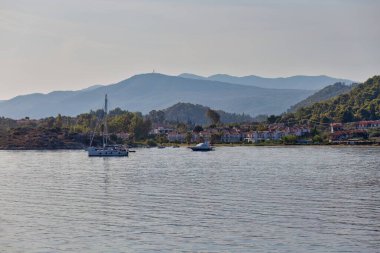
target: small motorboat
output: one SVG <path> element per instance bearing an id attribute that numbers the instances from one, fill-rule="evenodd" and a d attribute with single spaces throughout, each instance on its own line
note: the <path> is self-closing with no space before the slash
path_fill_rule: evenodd
<path id="1" fill-rule="evenodd" d="M 188 147 L 194 151 L 212 151 L 213 149 L 212 145 L 211 147 L 209 143 L 210 142 L 203 142 L 205 143 L 200 143 L 195 146 L 192 147 Z"/>

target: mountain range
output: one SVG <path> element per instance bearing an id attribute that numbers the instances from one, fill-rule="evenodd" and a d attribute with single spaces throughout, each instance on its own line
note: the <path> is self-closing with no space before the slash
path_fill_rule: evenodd
<path id="1" fill-rule="evenodd" d="M 98 85 L 77 91 L 56 91 L 46 94 L 37 93 L 28 95 L 18 96 L 0 103 L 0 116 L 15 118 L 22 118 L 27 116 L 31 118 L 42 118 L 59 114 L 71 116 L 97 109 L 102 108 L 104 95 L 108 94 L 110 101 L 110 108 L 119 107 L 126 110 L 147 113 L 151 110 L 157 110 L 167 108 L 179 102 L 184 102 L 202 105 L 233 113 L 243 113 L 252 115 L 267 114 L 278 114 L 284 112 L 290 107 L 314 93 L 315 82 L 304 83 L 305 89 L 292 89 L 288 82 L 284 79 L 286 89 L 258 87 L 252 84 L 240 84 L 223 81 L 199 79 L 181 76 L 171 76 L 155 73 L 137 75 L 112 85 Z M 313 81 L 313 76 L 308 78 Z"/>
<path id="2" fill-rule="evenodd" d="M 354 82 L 347 79 L 336 78 L 323 75 L 315 76 L 311 76 L 299 75 L 288 77 L 270 78 L 266 78 L 258 76 L 252 75 L 240 77 L 223 74 L 218 74 L 205 77 L 188 73 L 184 73 L 179 75 L 180 77 L 189 78 L 200 80 L 205 80 L 218 81 L 222 82 L 229 83 L 254 86 L 263 88 L 280 89 L 295 89 L 314 90 L 318 90 L 323 88 L 328 85 L 330 85 L 339 82 L 344 83 L 348 85 Z"/>

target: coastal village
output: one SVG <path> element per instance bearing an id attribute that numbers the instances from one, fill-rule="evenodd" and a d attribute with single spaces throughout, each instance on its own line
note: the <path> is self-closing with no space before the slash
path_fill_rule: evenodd
<path id="1" fill-rule="evenodd" d="M 287 127 L 283 124 L 272 124 L 268 125 L 268 129 L 263 131 L 252 131 L 252 125 L 248 124 L 241 124 L 243 125 L 231 127 L 217 127 L 209 128 L 199 131 L 194 130 L 186 133 L 180 132 L 169 127 L 162 126 L 158 126 L 151 131 L 151 134 L 167 137 L 168 142 L 178 143 L 197 142 L 201 142 L 205 140 L 210 140 L 215 143 L 257 143 L 265 141 L 280 141 L 285 137 L 290 135 L 300 137 L 305 136 L 310 133 L 310 128 L 305 126 L 299 126 Z"/>
<path id="2" fill-rule="evenodd" d="M 373 143 L 380 143 L 379 133 L 380 129 L 380 120 L 374 120 L 370 121 L 364 121 L 345 123 L 330 123 L 331 131 L 329 142 L 337 144 L 350 144 Z M 374 134 L 371 135 L 372 130 Z"/>
<path id="3" fill-rule="evenodd" d="M 127 144 L 131 146 L 161 146 L 179 144 L 187 145 L 196 143 L 209 142 L 214 145 L 241 145 L 302 145 L 321 144 L 364 145 L 380 145 L 380 120 L 362 121 L 343 123 L 305 123 L 301 124 L 282 122 L 279 117 L 275 118 L 281 122 L 274 122 L 268 119 L 260 122 L 232 123 L 228 124 L 220 122 L 218 118 L 208 124 L 201 124 L 177 122 L 158 120 L 148 115 L 115 110 L 111 113 L 119 112 L 109 117 L 109 136 L 112 142 L 119 144 Z M 1 118 L 0 149 L 78 149 L 87 147 L 92 135 L 95 134 L 94 144 L 99 145 L 102 139 L 102 133 L 100 128 L 95 132 L 93 127 L 96 123 L 99 112 L 93 112 L 89 114 L 83 114 L 74 118 L 64 116 L 60 116 L 37 120 L 27 118 L 16 120 Z"/>
<path id="4" fill-rule="evenodd" d="M 251 143 L 258 144 L 267 142 L 293 144 L 322 144 L 323 140 L 321 137 L 314 138 L 319 133 L 315 133 L 316 128 L 308 125 L 299 125 L 287 126 L 283 123 L 276 123 L 267 125 L 265 130 L 252 130 L 252 125 L 248 124 L 243 124 L 236 127 L 216 127 L 199 130 L 201 131 L 180 132 L 168 126 L 162 125 L 158 125 L 151 131 L 151 135 L 160 136 L 165 137 L 168 143 L 192 143 L 201 142 L 205 140 L 210 140 L 214 143 L 222 143 L 226 144 L 241 143 Z M 327 135 L 329 144 L 380 144 L 380 139 L 377 133 L 380 131 L 380 120 L 364 121 L 345 123 L 335 123 L 327 124 L 330 130 Z M 371 135 L 371 130 L 376 133 Z M 124 138 L 128 136 L 124 134 Z"/>

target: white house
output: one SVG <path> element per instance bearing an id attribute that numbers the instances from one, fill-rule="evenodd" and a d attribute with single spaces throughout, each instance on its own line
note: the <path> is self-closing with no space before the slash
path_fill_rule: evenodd
<path id="1" fill-rule="evenodd" d="M 170 132 L 167 134 L 167 138 L 169 141 L 170 142 L 178 142 L 182 143 L 186 141 L 186 134 L 182 133 L 180 133 L 173 131 L 175 132 Z"/>

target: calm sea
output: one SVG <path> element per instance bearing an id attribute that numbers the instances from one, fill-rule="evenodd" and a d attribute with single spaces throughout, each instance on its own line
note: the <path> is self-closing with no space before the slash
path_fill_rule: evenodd
<path id="1" fill-rule="evenodd" d="M 193 152 L 185 148 L 139 149 L 125 158 L 88 158 L 85 151 L 0 151 L 0 252 L 356 252 L 380 252 L 380 147 L 219 147 L 215 152 L 201 153 Z"/>

